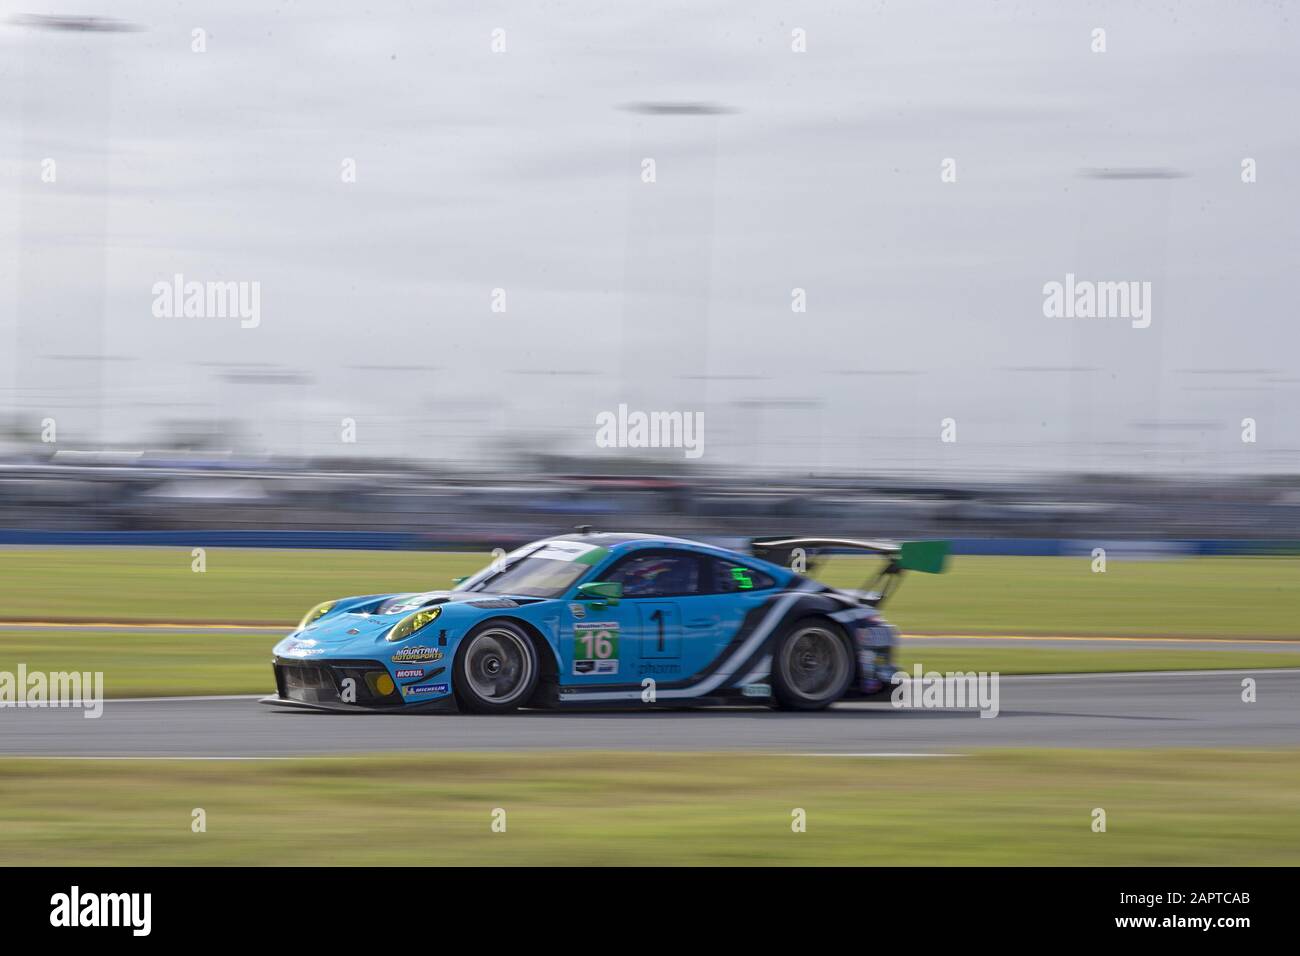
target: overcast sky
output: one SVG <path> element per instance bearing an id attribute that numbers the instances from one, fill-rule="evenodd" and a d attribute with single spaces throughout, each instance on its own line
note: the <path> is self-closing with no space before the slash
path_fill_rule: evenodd
<path id="1" fill-rule="evenodd" d="M 164 419 L 242 420 L 244 447 L 300 452 L 472 458 L 521 435 L 550 450 L 597 455 L 596 414 L 616 409 L 703 411 L 705 454 L 694 465 L 1024 472 L 1077 468 L 1295 472 L 1300 452 L 1300 345 L 1294 292 L 1300 249 L 1300 49 L 1294 3 L 800 3 L 787 0 L 543 3 L 156 3 L 21 3 L 15 14 L 107 15 L 139 29 L 85 32 L 11 21 L 0 25 L 0 329 L 4 402 L 36 430 L 48 412 L 74 437 L 96 428 L 111 442 L 148 444 Z M 1151 320 L 1045 317 L 1043 286 L 1070 273 L 1083 280 L 1151 282 Z M 179 273 L 188 280 L 260 283 L 260 320 L 155 317 L 153 285 Z M 356 420 L 356 446 L 340 444 L 342 419 Z M 1257 443 L 1241 442 L 1243 418 L 1257 420 Z M 1242 183 L 1242 159 L 1256 160 L 1257 182 Z M 940 441 L 943 419 L 956 420 L 956 443 Z M 807 312 L 791 311 L 794 288 L 806 289 Z M 806 53 L 792 51 L 792 30 L 806 30 Z M 194 29 L 206 31 L 206 52 L 193 53 Z M 955 160 L 956 182 L 940 178 L 946 158 Z"/>

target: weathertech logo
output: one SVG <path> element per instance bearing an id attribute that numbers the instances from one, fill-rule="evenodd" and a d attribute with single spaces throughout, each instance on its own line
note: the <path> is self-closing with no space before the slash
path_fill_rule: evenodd
<path id="1" fill-rule="evenodd" d="M 151 893 L 81 893 L 78 886 L 73 885 L 69 893 L 58 893 L 51 897 L 50 925 L 56 927 L 131 927 L 134 936 L 149 936 L 151 928 Z"/>

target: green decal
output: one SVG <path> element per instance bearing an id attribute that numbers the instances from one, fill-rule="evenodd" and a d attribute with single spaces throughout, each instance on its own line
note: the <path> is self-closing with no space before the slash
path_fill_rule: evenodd
<path id="1" fill-rule="evenodd" d="M 898 565 L 901 569 L 931 573 L 943 573 L 949 549 L 949 541 L 913 541 L 902 543 L 897 561 Z"/>
<path id="2" fill-rule="evenodd" d="M 615 622 L 599 622 L 595 623 L 574 623 L 575 648 L 574 653 L 575 660 L 602 660 L 617 659 L 619 655 L 619 625 Z"/>
<path id="3" fill-rule="evenodd" d="M 747 569 L 737 567 L 730 570 L 733 578 L 737 583 L 740 589 L 745 590 L 752 589 L 754 586 Z"/>

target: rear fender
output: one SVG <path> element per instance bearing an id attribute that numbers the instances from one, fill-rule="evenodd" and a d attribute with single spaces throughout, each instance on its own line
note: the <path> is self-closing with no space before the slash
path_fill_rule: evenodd
<path id="1" fill-rule="evenodd" d="M 887 622 L 877 608 L 861 603 L 856 597 L 828 589 L 803 595 L 796 600 L 766 643 L 763 653 L 769 661 L 776 648 L 776 641 L 785 628 L 799 619 L 814 616 L 827 618 L 841 627 L 853 646 L 855 667 L 855 674 L 852 686 L 855 690 L 866 693 L 876 692 L 891 677 L 894 669 L 894 651 L 897 641 L 897 629 Z M 752 682 L 742 677 L 735 685 Z"/>

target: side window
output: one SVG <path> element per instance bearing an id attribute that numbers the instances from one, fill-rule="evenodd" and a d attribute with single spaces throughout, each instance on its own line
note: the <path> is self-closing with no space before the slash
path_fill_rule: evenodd
<path id="1" fill-rule="evenodd" d="M 685 553 L 657 552 L 631 556 L 618 564 L 604 579 L 622 583 L 624 597 L 630 598 L 675 596 L 700 593 L 700 562 L 695 555 Z"/>
<path id="2" fill-rule="evenodd" d="M 735 593 L 770 588 L 776 583 L 770 576 L 762 572 L 737 563 L 721 559 L 714 559 L 712 563 L 713 579 L 713 591 L 719 593 Z"/>

